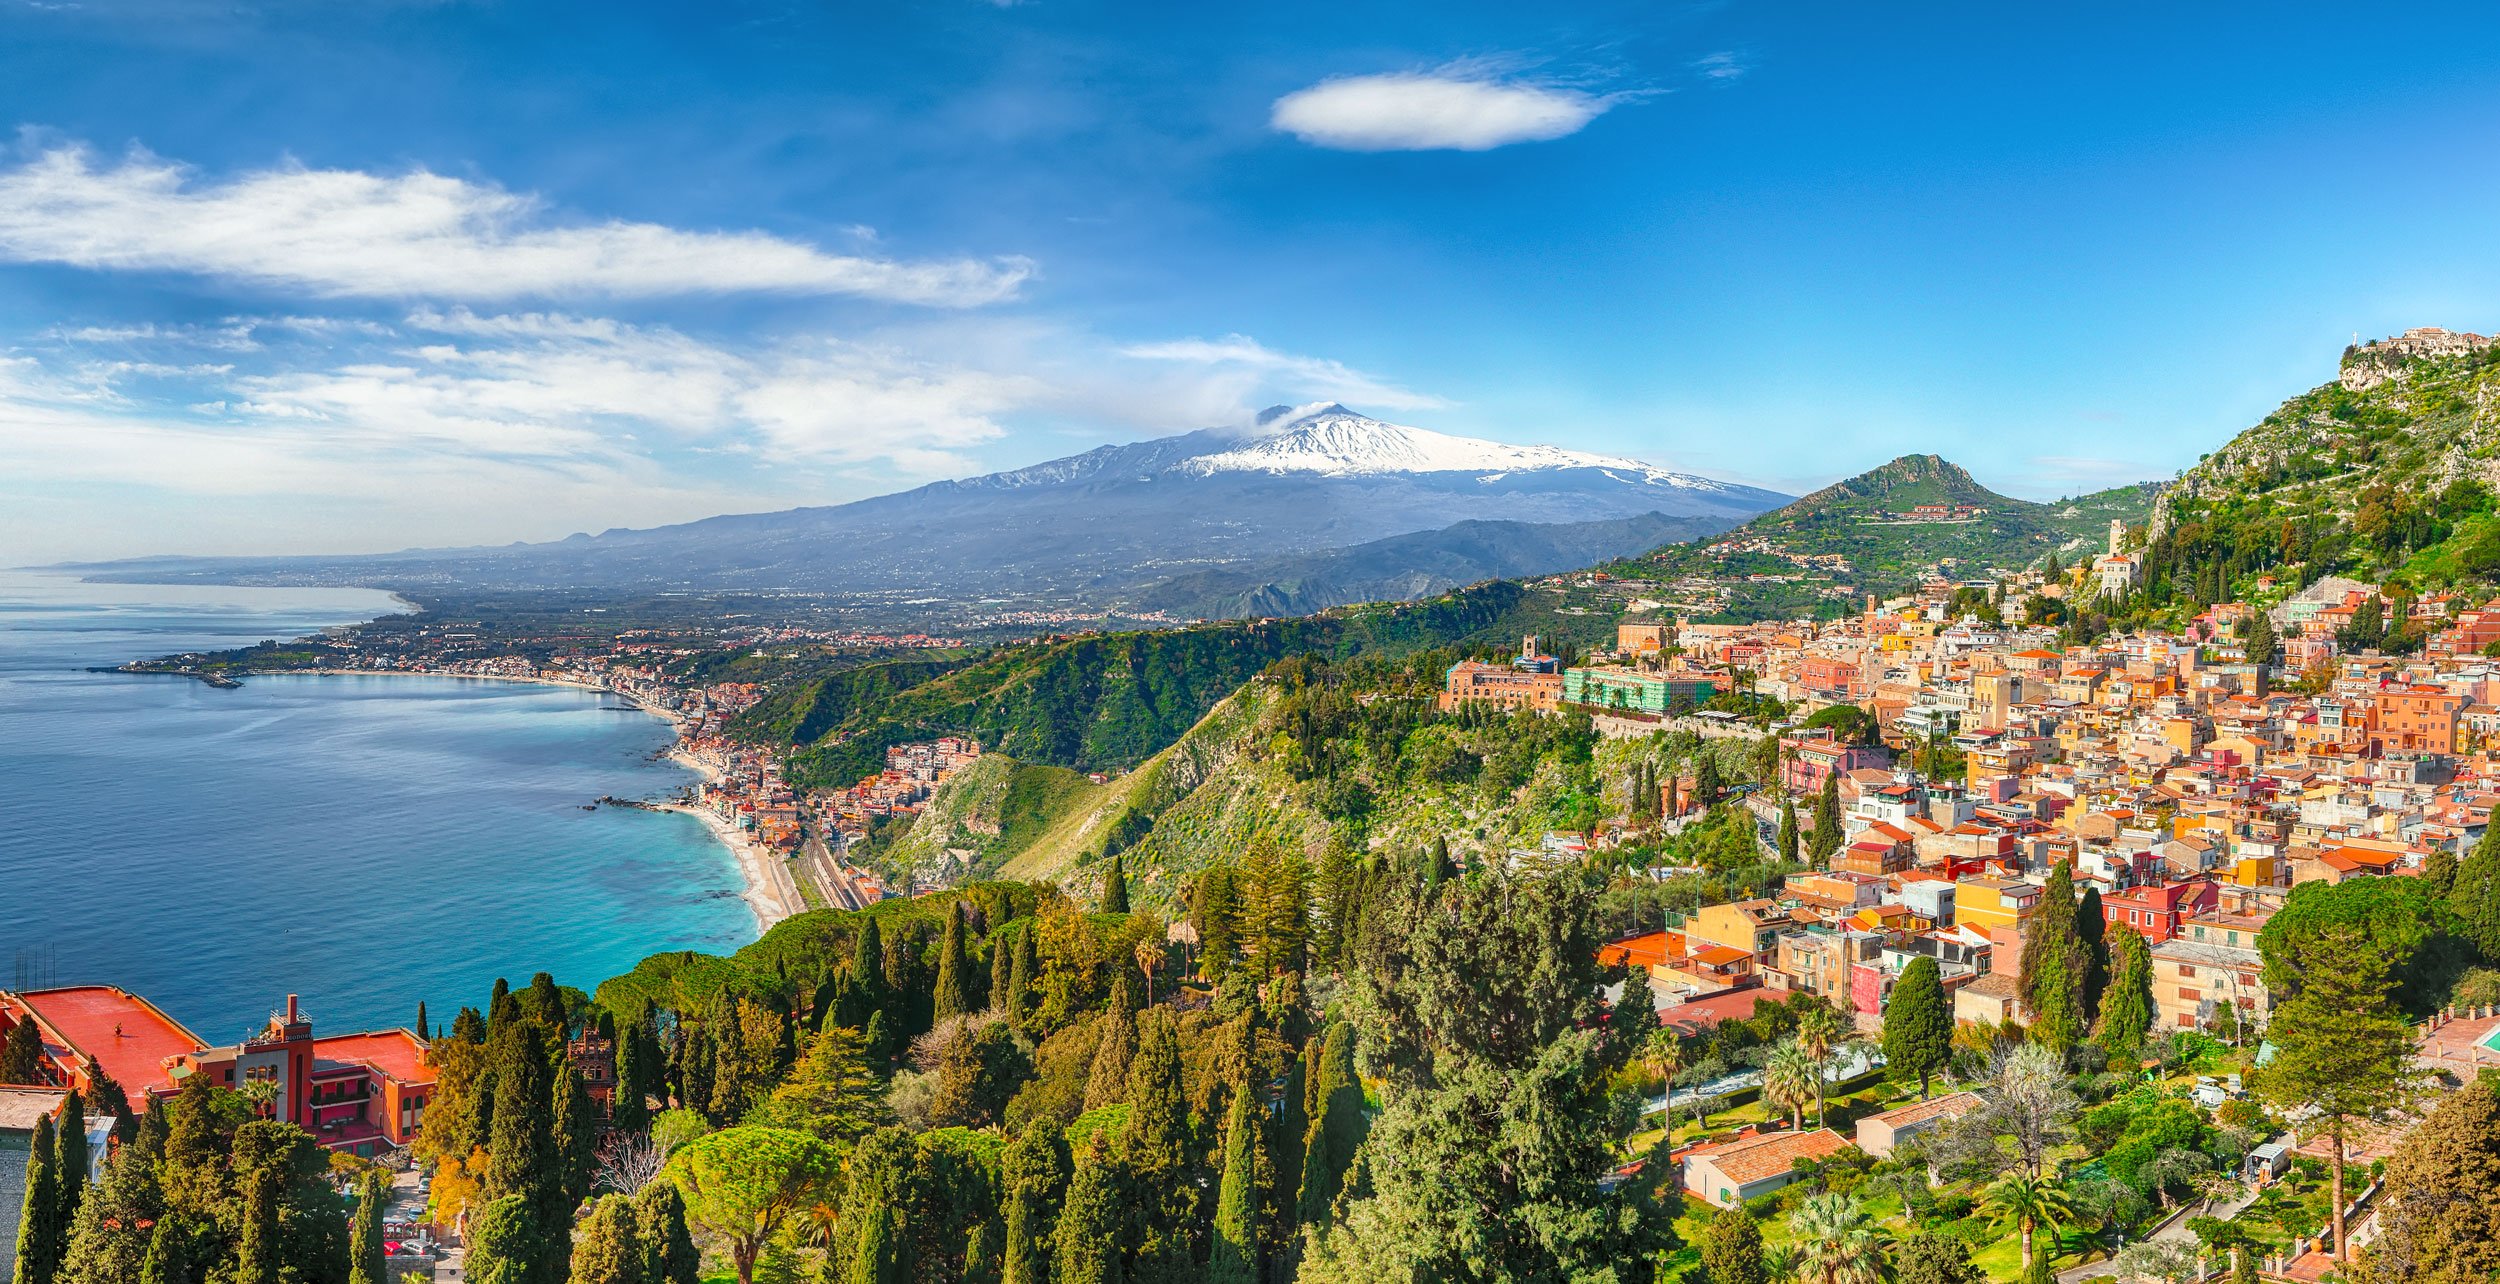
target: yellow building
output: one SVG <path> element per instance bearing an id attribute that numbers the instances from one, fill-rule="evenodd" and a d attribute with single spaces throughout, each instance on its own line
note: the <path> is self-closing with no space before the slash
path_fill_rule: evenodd
<path id="1" fill-rule="evenodd" d="M 1956 925 L 1986 931 L 1994 927 L 2018 928 L 2035 913 L 2043 890 L 2041 886 L 2017 879 L 1994 876 L 1972 876 L 1957 881 L 1954 906 Z"/>

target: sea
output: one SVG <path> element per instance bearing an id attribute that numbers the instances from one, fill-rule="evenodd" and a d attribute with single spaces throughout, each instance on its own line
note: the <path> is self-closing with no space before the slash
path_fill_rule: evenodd
<path id="1" fill-rule="evenodd" d="M 421 1000 L 438 1027 L 465 1004 L 484 1007 L 497 977 L 521 988 L 539 970 L 587 991 L 655 951 L 731 951 L 757 935 L 734 856 L 695 817 L 597 805 L 595 799 L 673 797 L 696 776 L 660 755 L 674 738 L 667 723 L 612 695 L 519 683 L 420 676 L 260 676 L 223 690 L 187 678 L 91 672 L 132 659 L 290 638 L 405 608 L 370 590 L 85 584 L 61 575 L 0 571 L 0 986 L 111 983 L 146 997 L 212 1045 L 243 1038 L 296 993 L 321 1034 L 413 1025 Z"/>

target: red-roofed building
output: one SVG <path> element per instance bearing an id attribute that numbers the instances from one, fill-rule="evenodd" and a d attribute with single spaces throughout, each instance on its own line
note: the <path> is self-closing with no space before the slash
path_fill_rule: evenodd
<path id="1" fill-rule="evenodd" d="M 55 1083 L 88 1092 L 95 1086 L 87 1065 L 91 1061 L 123 1088 L 134 1110 L 147 1110 L 149 1094 L 169 1092 L 173 1088 L 172 1063 L 204 1046 L 199 1038 L 145 999 L 112 986 L 76 986 L 0 995 L 0 1035 L 29 1019 L 43 1035 L 45 1056 Z"/>
<path id="2" fill-rule="evenodd" d="M 266 1116 L 289 1121 L 306 1130 L 324 1147 L 368 1157 L 413 1141 L 434 1088 L 434 1073 L 426 1062 L 424 1042 L 406 1030 L 387 1030 L 314 1038 L 311 1019 L 301 1011 L 297 996 L 291 995 L 260 1034 L 236 1046 L 200 1050 L 180 1059 L 172 1074 L 177 1082 L 199 1073 L 215 1086 L 239 1090 L 247 1083 L 269 1083 Z"/>
<path id="3" fill-rule="evenodd" d="M 2105 896 L 2101 901 L 2106 925 L 2130 927 L 2152 945 L 2175 938 L 2185 921 L 2214 911 L 2219 905 L 2219 891 L 2211 881 L 2200 879 L 2160 886 L 2137 887 Z"/>

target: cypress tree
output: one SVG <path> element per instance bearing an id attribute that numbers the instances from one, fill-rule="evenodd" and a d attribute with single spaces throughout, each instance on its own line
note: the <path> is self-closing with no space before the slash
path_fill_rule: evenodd
<path id="1" fill-rule="evenodd" d="M 62 1250 L 66 1252 L 67 1237 L 86 1193 L 89 1181 L 89 1153 L 86 1132 L 86 1116 L 83 1094 L 73 1089 L 64 1102 L 61 1123 L 56 1134 L 56 1168 L 59 1184 L 56 1222 L 62 1236 Z"/>
<path id="2" fill-rule="evenodd" d="M 1715 1214 L 1705 1228 L 1699 1246 L 1704 1279 L 1710 1284 L 1769 1284 L 1769 1275 L 1763 1260 L 1764 1243 L 1759 1226 L 1752 1215 L 1741 1207 L 1724 1208 Z"/>
<path id="3" fill-rule="evenodd" d="M 1006 938 L 993 933 L 988 942 L 990 961 L 987 1002 L 990 1008 L 1004 1012 L 1010 1007 L 1008 1000 L 1013 993 L 1013 948 Z"/>
<path id="4" fill-rule="evenodd" d="M 1350 1023 L 1341 1021 L 1330 1028 L 1321 1057 L 1316 1088 L 1318 1103 L 1303 1149 L 1304 1158 L 1299 1187 L 1298 1220 L 1305 1226 L 1326 1226 L 1348 1170 L 1369 1129 L 1363 1091 L 1354 1063 L 1354 1032 Z"/>
<path id="5" fill-rule="evenodd" d="M 464 1275 L 471 1284 L 532 1284 L 545 1278 L 538 1267 L 542 1254 L 541 1237 L 526 1199 L 518 1194 L 495 1198 L 473 1219 L 469 1230 Z"/>
<path id="6" fill-rule="evenodd" d="M 1121 1247 L 1122 1231 L 1128 1210 L 1120 1165 L 1110 1157 L 1097 1137 L 1094 1151 L 1076 1164 L 1057 1226 L 1055 1246 L 1056 1284 L 1121 1284 L 1124 1277 Z"/>
<path id="7" fill-rule="evenodd" d="M 43 1083 L 41 1035 L 32 1020 L 21 1020 L 10 1028 L 5 1044 L 0 1044 L 0 1084 L 26 1085 Z"/>
<path id="8" fill-rule="evenodd" d="M 148 1244 L 138 1277 L 139 1284 L 191 1284 L 198 1277 L 193 1262 L 194 1235 L 187 1220 L 178 1216 L 168 1216 L 155 1223 L 149 1234 Z"/>
<path id="9" fill-rule="evenodd" d="M 2034 1015 L 2033 1038 L 2058 1051 L 2070 1050 L 2085 1031 L 2082 988 L 2087 969 L 2077 922 L 2077 904 L 2070 866 L 2061 862 L 2052 869 L 2037 910 L 2025 933 L 2021 963 L 2023 999 Z"/>
<path id="10" fill-rule="evenodd" d="M 1089 1110 L 1128 1100 L 1130 1067 L 1138 1046 L 1138 1033 L 1134 1014 L 1127 1005 L 1114 1001 L 1097 1020 L 1100 1030 L 1096 1053 L 1090 1067 L 1084 1098 L 1084 1107 Z M 1125 991 L 1126 978 L 1124 974 L 1117 987 Z"/>
<path id="11" fill-rule="evenodd" d="M 358 1183 L 357 1201 L 350 1232 L 350 1284 L 390 1284 L 383 1239 L 383 1214 L 388 1201 L 389 1183 L 381 1172 L 369 1170 Z"/>
<path id="12" fill-rule="evenodd" d="M 1071 1161 L 1063 1130 L 1047 1118 L 1030 1121 L 1018 1140 L 1006 1148 L 1002 1156 L 1005 1232 L 1001 1284 L 1048 1284 L 1054 1252 L 1057 1212 L 1066 1193 Z"/>
<path id="13" fill-rule="evenodd" d="M 882 1006 L 882 992 L 884 948 L 878 919 L 868 917 L 860 926 L 854 937 L 852 954 L 848 966 L 850 985 L 849 997 L 861 1006 L 857 1011 L 846 1014 L 841 1024 L 863 1026 L 868 1013 Z"/>
<path id="14" fill-rule="evenodd" d="M 421 1000 L 417 1004 L 416 1021 L 414 1032 L 419 1039 L 430 1041 L 431 1034 L 425 1001 Z"/>
<path id="15" fill-rule="evenodd" d="M 1028 999 L 1034 987 L 1038 966 L 1033 930 L 1019 930 L 1015 935 L 1012 948 L 1013 962 L 1005 999 L 999 1003 L 1006 1009 L 1011 1026 L 1021 1031 L 1030 1015 Z"/>
<path id="16" fill-rule="evenodd" d="M 598 1199 L 582 1222 L 571 1251 L 569 1284 L 648 1284 L 644 1274 L 644 1250 L 639 1240 L 634 1207 L 624 1196 L 611 1195 Z"/>
<path id="17" fill-rule="evenodd" d="M 240 1180 L 239 1245 L 235 1284 L 280 1284 L 287 1264 L 281 1226 L 283 1177 L 274 1165 L 261 1164 L 244 1171 Z"/>
<path id="18" fill-rule="evenodd" d="M 51 1117 L 47 1114 L 38 1117 L 26 1166 L 25 1190 L 15 1250 L 14 1284 L 54 1284 L 65 1252 L 65 1230 L 57 1220 L 62 1201 L 58 1168 L 58 1151 Z M 21 1029 L 33 1023 L 21 1022 Z"/>
<path id="19" fill-rule="evenodd" d="M 890 1063 L 894 1054 L 895 1037 L 885 1011 L 879 1009 L 870 1015 L 863 1037 L 868 1054 L 878 1062 Z"/>
<path id="20" fill-rule="evenodd" d="M 644 1046 L 638 1027 L 630 1025 L 621 1030 L 614 1044 L 616 1080 L 609 1113 L 610 1122 L 619 1131 L 638 1132 L 649 1128 L 650 1113 L 644 1087 L 648 1074 L 643 1064 Z"/>
<path id="21" fill-rule="evenodd" d="M 1256 1284 L 1261 1277 L 1256 1159 L 1258 1127 L 1250 1110 L 1251 1090 L 1235 1091 L 1226 1128 L 1222 1171 L 1213 1228 L 1213 1246 L 1206 1277 L 1208 1284 Z"/>
<path id="22" fill-rule="evenodd" d="M 736 1121 L 745 1112 L 747 1085 L 744 1030 L 742 1030 L 736 1000 L 724 992 L 706 1026 L 710 1028 L 714 1057 L 710 1098 L 703 1108 L 707 1116 L 716 1126 L 725 1126 Z"/>
<path id="23" fill-rule="evenodd" d="M 1947 1063 L 1951 1052 L 1952 1018 L 1942 990 L 1939 966 L 1934 958 L 1922 956 L 1909 962 L 1892 991 L 1883 1014 L 1883 1046 L 1888 1066 L 1894 1073 L 1918 1075 L 1922 1100 L 1927 1099 L 1930 1077 Z"/>
<path id="24" fill-rule="evenodd" d="M 533 974 L 524 1008 L 529 1018 L 551 1028 L 560 1035 L 566 1033 L 568 1029 L 566 1005 L 561 991 L 549 973 L 542 971 Z"/>
<path id="25" fill-rule="evenodd" d="M 2152 1023 L 2154 1001 L 2151 990 L 2152 962 L 2146 940 L 2133 930 L 2121 929 L 2112 935 L 2113 966 L 2110 986 L 2104 997 L 2094 1041 L 2114 1058 L 2139 1052 Z"/>
<path id="26" fill-rule="evenodd" d="M 2106 917 L 2098 887 L 2090 886 L 2083 891 L 2075 916 L 2075 924 L 2083 967 L 2080 992 L 2082 1021 L 2087 1028 L 2095 1023 L 2111 968 L 2111 947 L 2106 939 Z"/>
<path id="27" fill-rule="evenodd" d="M 918 1173 L 918 1155 L 912 1136 L 900 1128 L 884 1128 L 866 1136 L 853 1151 L 847 1165 L 849 1187 L 841 1212 L 842 1229 L 835 1253 L 841 1264 L 840 1284 L 904 1284 L 915 1274 L 915 1243 L 920 1227 L 913 1225 L 914 1211 L 928 1193 Z M 934 1255 L 928 1265 L 938 1267 L 941 1260 Z"/>
<path id="28" fill-rule="evenodd" d="M 131 1108 L 125 1091 L 91 1055 L 84 1060 L 84 1071 L 91 1088 L 89 1097 L 98 1115 L 110 1115 L 114 1120 L 113 1137 L 116 1145 L 127 1145 L 137 1136 L 140 1119 Z"/>
<path id="29" fill-rule="evenodd" d="M 569 1208 L 576 1207 L 591 1193 L 595 1169 L 599 1122 L 595 1102 L 591 1099 L 579 1070 L 567 1058 L 557 1071 L 558 1081 L 553 1092 L 555 1114 L 550 1132 L 559 1162 L 557 1178 Z"/>
<path id="30" fill-rule="evenodd" d="M 636 1240 L 643 1253 L 643 1284 L 700 1284 L 700 1255 L 692 1241 L 681 1194 L 671 1181 L 653 1182 L 635 1197 Z"/>
<path id="31" fill-rule="evenodd" d="M 1129 893 L 1122 858 L 1115 855 L 1108 862 L 1103 878 L 1101 897 L 1101 912 L 1108 914 L 1125 914 L 1130 912 Z"/>
<path id="32" fill-rule="evenodd" d="M 1813 864 L 1825 864 L 1841 847 L 1841 830 L 1837 770 L 1826 774 L 1814 808 L 1814 827 L 1806 845 Z"/>
<path id="33" fill-rule="evenodd" d="M 1798 861 L 1800 840 L 1797 814 L 1793 800 L 1783 794 L 1777 833 L 1776 848 L 1779 860 L 1784 864 L 1793 865 Z"/>
<path id="34" fill-rule="evenodd" d="M 2443 899 L 2450 895 L 2460 866 L 2457 854 L 2442 846 L 2427 854 L 2424 860 L 2420 876 L 2423 882 L 2432 888 L 2435 896 Z"/>
<path id="35" fill-rule="evenodd" d="M 2448 903 L 2461 921 L 2461 929 L 2486 962 L 2500 963 L 2500 821 L 2488 824 L 2482 837 L 2458 868 L 2452 880 Z"/>
<path id="36" fill-rule="evenodd" d="M 973 992 L 973 977 L 964 939 L 963 919 L 959 909 L 950 908 L 941 943 L 938 968 L 933 994 L 933 1020 L 940 1021 L 981 1010 Z"/>
<path id="37" fill-rule="evenodd" d="M 1194 1138 L 1191 1130 L 1175 1024 L 1168 1010 L 1156 1009 L 1140 1022 L 1138 1048 L 1130 1066 L 1127 1103 L 1130 1110 L 1121 1148 L 1141 1231 L 1134 1256 L 1141 1280 L 1176 1278 L 1193 1258 L 1192 1235 L 1200 1225 Z"/>

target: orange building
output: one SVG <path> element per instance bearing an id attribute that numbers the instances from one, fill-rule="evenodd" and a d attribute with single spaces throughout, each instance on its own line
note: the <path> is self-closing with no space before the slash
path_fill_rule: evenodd
<path id="1" fill-rule="evenodd" d="M 1488 703 L 1504 708 L 1525 708 L 1548 712 L 1558 707 L 1565 683 L 1561 674 L 1523 671 L 1515 667 L 1464 661 L 1451 666 L 1445 673 L 1445 688 L 1439 699 L 1439 706 L 1445 710 L 1467 703 Z"/>
<path id="2" fill-rule="evenodd" d="M 2468 702 L 2464 697 L 2433 686 L 2388 687 L 2376 693 L 2373 746 L 2381 752 L 2454 754 L 2459 718 Z"/>

